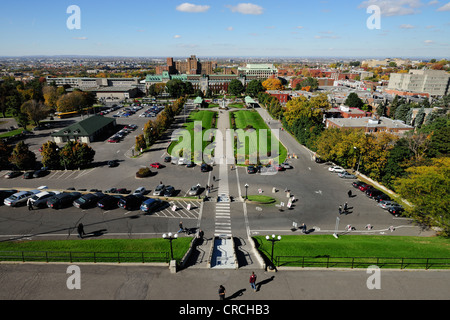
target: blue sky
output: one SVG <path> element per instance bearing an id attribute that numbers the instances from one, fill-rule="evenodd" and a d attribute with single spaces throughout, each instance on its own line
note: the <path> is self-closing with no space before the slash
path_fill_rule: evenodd
<path id="1" fill-rule="evenodd" d="M 200 57 L 211 56 L 300 56 L 387 57 L 450 57 L 450 2 L 446 0 L 331 0 L 325 1 L 259 0 L 226 0 L 222 1 L 202 0 L 170 0 L 162 1 L 148 0 L 120 1 L 50 0 L 32 1 L 16 0 L 0 3 L 0 56 L 45 55 L 90 55 L 113 56 L 168 56 L 181 57 L 195 54 Z M 66 22 L 70 15 L 66 12 L 69 5 L 77 5 L 81 11 L 81 30 L 68 30 Z M 381 29 L 368 29 L 366 22 L 372 14 L 365 12 L 368 5 L 377 5 L 381 11 Z"/>

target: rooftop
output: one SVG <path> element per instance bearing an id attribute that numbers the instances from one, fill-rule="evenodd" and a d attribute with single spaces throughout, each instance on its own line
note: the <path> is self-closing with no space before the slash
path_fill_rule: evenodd
<path id="1" fill-rule="evenodd" d="M 384 117 L 380 117 L 380 119 L 376 119 L 372 117 L 364 117 L 360 118 L 330 118 L 326 120 L 333 123 L 340 127 L 359 128 L 365 127 L 369 128 L 384 127 L 394 129 L 394 128 L 401 129 L 413 130 L 415 128 L 406 124 L 402 121 L 398 120 L 394 120 Z"/>
<path id="2" fill-rule="evenodd" d="M 59 136 L 90 136 L 96 132 L 100 129 L 110 124 L 111 123 L 117 121 L 114 119 L 96 115 L 88 118 L 72 125 L 61 130 L 51 135 L 54 137 Z"/>

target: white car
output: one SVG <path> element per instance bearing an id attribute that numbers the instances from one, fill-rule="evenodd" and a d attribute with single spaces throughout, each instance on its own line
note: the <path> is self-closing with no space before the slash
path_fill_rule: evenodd
<path id="1" fill-rule="evenodd" d="M 331 172 L 338 173 L 342 173 L 346 171 L 345 169 L 339 166 L 333 166 L 328 169 Z"/>
<path id="2" fill-rule="evenodd" d="M 133 195 L 144 195 L 146 192 L 147 191 L 145 187 L 141 187 L 137 188 L 134 192 Z"/>
<path id="3" fill-rule="evenodd" d="M 178 165 L 183 165 L 187 164 L 187 160 L 184 158 L 180 158 L 178 161 Z"/>

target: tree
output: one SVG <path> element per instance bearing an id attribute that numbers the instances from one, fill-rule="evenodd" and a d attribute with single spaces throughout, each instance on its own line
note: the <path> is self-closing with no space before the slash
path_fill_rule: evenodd
<path id="1" fill-rule="evenodd" d="M 310 77 L 307 77 L 306 79 L 298 83 L 297 84 L 295 88 L 297 90 L 308 87 L 311 89 L 305 91 L 314 91 L 318 89 L 319 85 L 318 80 L 314 78 Z"/>
<path id="2" fill-rule="evenodd" d="M 6 169 L 10 168 L 10 164 L 9 159 L 11 155 L 12 151 L 12 148 L 7 144 L 1 140 L 0 141 L 0 170 Z"/>
<path id="3" fill-rule="evenodd" d="M 143 150 L 147 148 L 147 145 L 143 134 L 136 136 L 136 141 L 135 150 L 139 152 L 141 151 L 141 149 Z"/>
<path id="4" fill-rule="evenodd" d="M 64 168 L 69 169 L 76 169 L 85 168 L 89 166 L 94 160 L 95 152 L 90 146 L 85 143 L 70 141 L 64 146 L 60 152 L 60 163 Z"/>
<path id="5" fill-rule="evenodd" d="M 29 150 L 28 145 L 27 145 L 22 141 L 17 144 L 13 150 L 12 154 L 9 159 L 10 162 L 16 166 L 19 170 L 23 170 L 32 169 L 35 167 L 36 163 L 36 156 L 33 152 Z"/>
<path id="6" fill-rule="evenodd" d="M 178 98 L 182 96 L 185 92 L 185 85 L 183 81 L 178 79 L 174 79 L 167 82 L 166 87 L 168 92 L 171 97 Z"/>
<path id="7" fill-rule="evenodd" d="M 407 176 L 395 180 L 395 190 L 401 197 L 414 205 L 406 208 L 406 212 L 412 217 L 429 225 L 434 225 L 440 227 L 443 235 L 450 236 L 450 216 L 449 212 L 450 204 L 450 170 L 450 157 L 432 159 L 431 165 L 413 167 L 406 169 Z"/>
<path id="8" fill-rule="evenodd" d="M 364 103 L 359 97 L 356 93 L 353 92 L 349 94 L 345 102 L 345 105 L 351 108 L 356 108 L 361 109 L 364 105 Z"/>
<path id="9" fill-rule="evenodd" d="M 230 81 L 228 88 L 228 93 L 232 95 L 239 96 L 246 91 L 245 90 L 245 89 L 242 83 L 242 82 L 237 79 L 234 79 Z"/>
<path id="10" fill-rule="evenodd" d="M 37 100 L 30 100 L 26 102 L 21 106 L 21 112 L 27 114 L 29 119 L 34 122 L 35 125 L 38 126 L 40 121 L 46 119 L 50 111 L 48 107 L 41 103 L 36 101 Z"/>
<path id="11" fill-rule="evenodd" d="M 389 152 L 385 166 L 382 173 L 382 181 L 388 188 L 393 188 L 393 181 L 397 178 L 401 177 L 405 175 L 405 170 L 409 165 L 410 160 L 413 154 L 409 148 L 406 139 L 402 138 L 403 139 L 398 140 L 395 145 Z"/>
<path id="12" fill-rule="evenodd" d="M 41 156 L 42 154 L 42 162 L 43 166 L 48 168 L 51 169 L 60 169 L 61 167 L 61 163 L 60 154 L 58 146 L 55 142 L 51 141 L 47 141 L 49 142 L 43 144 L 42 149 Z"/>
<path id="13" fill-rule="evenodd" d="M 408 113 L 410 110 L 410 105 L 406 104 L 401 104 L 396 110 L 394 117 L 396 120 L 400 120 L 405 122 L 406 124 Z"/>
<path id="14" fill-rule="evenodd" d="M 47 107 L 54 109 L 56 109 L 57 105 L 57 102 L 60 96 L 58 93 L 58 89 L 54 86 L 50 85 L 52 86 L 47 86 L 43 88 L 43 92 L 44 102 Z"/>
<path id="15" fill-rule="evenodd" d="M 96 100 L 94 96 L 91 95 L 94 93 L 87 93 L 79 91 L 74 91 L 74 92 L 62 95 L 57 102 L 57 112 L 66 112 L 81 111 L 87 108 L 92 107 Z"/>
<path id="16" fill-rule="evenodd" d="M 421 128 L 424 122 L 426 114 L 425 113 L 424 107 L 421 107 L 415 118 L 415 122 L 414 123 L 415 127 L 420 128 Z"/>
<path id="17" fill-rule="evenodd" d="M 267 90 L 284 90 L 284 87 L 280 79 L 270 78 L 262 82 L 262 86 Z"/>
<path id="18" fill-rule="evenodd" d="M 259 80 L 253 80 L 247 85 L 247 89 L 246 91 L 249 96 L 254 97 L 258 96 L 258 94 L 265 91 L 265 89 L 263 86 L 261 81 Z"/>

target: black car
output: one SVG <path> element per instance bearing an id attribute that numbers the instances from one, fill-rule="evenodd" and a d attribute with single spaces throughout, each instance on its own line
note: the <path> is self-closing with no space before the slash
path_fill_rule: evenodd
<path id="1" fill-rule="evenodd" d="M 377 196 L 381 195 L 382 193 L 383 195 L 383 192 L 377 189 L 371 188 L 373 189 L 369 189 L 365 191 L 366 196 L 373 199 Z"/>
<path id="2" fill-rule="evenodd" d="M 73 203 L 73 201 L 77 199 L 82 196 L 82 194 L 78 192 L 73 192 L 71 193 L 65 193 L 59 194 L 51 198 L 47 201 L 47 205 L 49 208 L 58 209 L 68 206 Z"/>
<path id="3" fill-rule="evenodd" d="M 201 165 L 201 172 L 209 172 L 210 170 L 210 166 L 208 164 L 204 163 Z"/>
<path id="4" fill-rule="evenodd" d="M 46 170 L 40 169 L 42 170 L 38 170 L 33 173 L 33 176 L 34 178 L 38 178 L 43 177 L 49 173 L 47 170 Z"/>
<path id="5" fill-rule="evenodd" d="M 389 200 L 388 201 L 392 199 L 387 195 L 383 193 L 382 194 L 375 196 L 374 199 L 377 203 L 378 202 L 385 200 Z"/>
<path id="6" fill-rule="evenodd" d="M 403 211 L 404 213 L 404 208 L 401 206 L 399 205 L 395 205 L 388 208 L 388 212 L 397 217 L 402 215 Z"/>
<path id="7" fill-rule="evenodd" d="M 47 201 L 56 196 L 58 194 L 54 192 L 48 192 L 45 194 L 46 193 L 42 193 L 42 195 L 38 196 L 38 194 L 34 196 L 31 198 L 32 204 L 33 207 L 38 208 L 43 208 L 47 207 Z"/>
<path id="8" fill-rule="evenodd" d="M 363 183 L 362 181 L 356 181 L 352 183 L 352 185 L 353 187 L 358 189 Z"/>
<path id="9" fill-rule="evenodd" d="M 106 195 L 106 196 L 99 201 L 98 200 L 97 206 L 102 209 L 107 210 L 114 209 L 118 207 L 118 202 L 124 197 L 120 195 Z"/>
<path id="10" fill-rule="evenodd" d="M 168 163 L 171 162 L 172 158 L 170 156 L 166 156 L 164 159 L 164 162 Z"/>
<path id="11" fill-rule="evenodd" d="M 118 206 L 124 209 L 131 210 L 135 209 L 139 209 L 142 203 L 145 199 L 146 198 L 140 195 L 129 195 L 123 198 L 118 201 Z"/>
<path id="12" fill-rule="evenodd" d="M 168 187 L 167 185 L 164 191 L 164 194 L 162 194 L 166 197 L 170 197 L 173 196 L 174 192 L 175 192 L 175 188 L 174 187 L 169 185 Z"/>
<path id="13" fill-rule="evenodd" d="M 115 167 L 117 167 L 119 165 L 119 161 L 117 160 L 110 160 L 112 161 L 108 161 L 108 166 L 112 168 Z"/>
<path id="14" fill-rule="evenodd" d="M 251 165 L 252 166 L 248 166 L 247 169 L 247 173 L 252 174 L 256 173 L 258 170 L 256 167 Z"/>
<path id="15" fill-rule="evenodd" d="M 1 190 L 0 193 L 0 204 L 3 204 L 3 201 L 7 198 L 8 198 L 19 191 L 15 190 Z"/>
<path id="16" fill-rule="evenodd" d="M 29 172 L 25 172 L 23 175 L 23 179 L 32 179 L 33 177 L 33 173 L 35 172 L 30 171 Z"/>
<path id="17" fill-rule="evenodd" d="M 102 193 L 98 192 L 99 193 L 90 194 L 86 194 L 75 200 L 73 203 L 74 206 L 82 209 L 96 206 L 98 202 L 99 201 L 106 196 Z"/>

